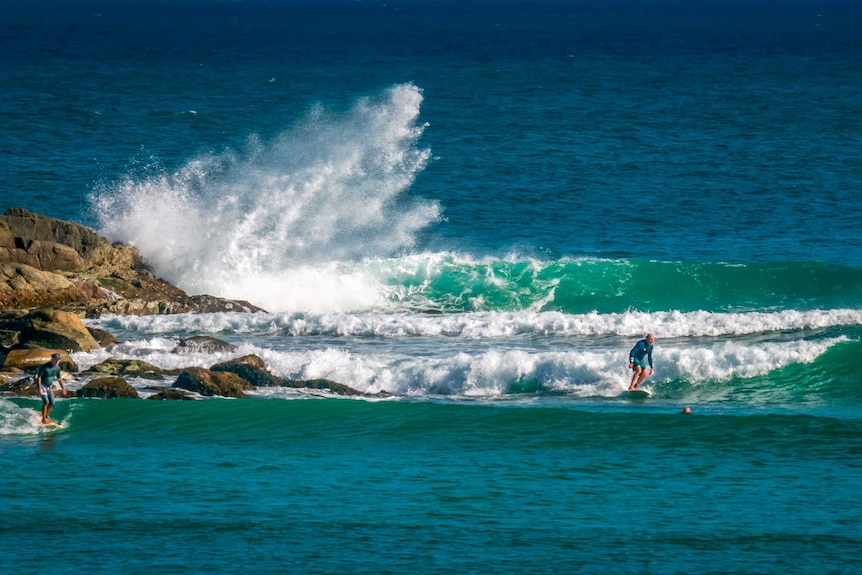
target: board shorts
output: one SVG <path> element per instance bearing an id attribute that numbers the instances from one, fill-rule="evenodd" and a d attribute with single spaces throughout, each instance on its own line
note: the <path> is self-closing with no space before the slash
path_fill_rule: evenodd
<path id="1" fill-rule="evenodd" d="M 644 370 L 648 368 L 648 365 L 646 357 L 640 359 L 634 358 L 633 363 L 632 369 L 636 371 L 638 367 L 642 368 Z"/>
<path id="2" fill-rule="evenodd" d="M 54 397 L 52 388 L 47 388 L 45 393 L 41 394 L 40 396 L 42 400 L 43 404 L 54 405 Z"/>

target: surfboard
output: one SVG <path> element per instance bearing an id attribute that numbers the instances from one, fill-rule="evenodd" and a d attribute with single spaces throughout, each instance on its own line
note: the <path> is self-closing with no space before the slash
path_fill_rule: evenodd
<path id="1" fill-rule="evenodd" d="M 42 423 L 41 422 L 37 425 L 46 429 L 51 429 L 58 428 L 61 426 L 58 422 Z"/>
<path id="2" fill-rule="evenodd" d="M 629 399 L 645 399 L 650 397 L 651 395 L 649 391 L 642 389 L 638 389 L 632 390 L 625 391 Z"/>

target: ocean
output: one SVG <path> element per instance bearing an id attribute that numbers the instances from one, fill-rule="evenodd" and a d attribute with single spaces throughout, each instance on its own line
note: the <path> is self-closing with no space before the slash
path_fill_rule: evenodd
<path id="1" fill-rule="evenodd" d="M 117 336 L 116 347 L 71 355 L 82 370 L 111 357 L 143 359 L 163 369 L 210 365 L 245 354 L 259 355 L 276 377 L 333 380 L 364 393 L 357 398 L 285 388 L 260 389 L 242 400 L 210 398 L 192 402 L 78 399 L 58 400 L 55 432 L 38 428 L 33 399 L 0 398 L 0 572 L 13 574 L 134 573 L 450 574 L 669 573 L 845 574 L 861 572 L 862 398 L 858 362 L 862 349 L 862 91 L 862 5 L 840 1 L 623 0 L 439 1 L 6 0 L 0 6 L 0 211 L 15 206 L 89 226 L 111 240 L 135 245 L 156 273 L 190 293 L 246 300 L 267 312 L 100 318 L 86 321 Z M 643 383 L 651 398 L 629 400 L 628 350 L 649 332 L 655 335 L 655 372 Z M 237 345 L 235 352 L 177 354 L 177 340 L 200 334 Z M 143 398 L 153 394 L 150 381 L 130 379 Z"/>

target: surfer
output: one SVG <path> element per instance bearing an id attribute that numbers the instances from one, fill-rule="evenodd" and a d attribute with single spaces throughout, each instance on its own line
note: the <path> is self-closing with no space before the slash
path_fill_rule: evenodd
<path id="1" fill-rule="evenodd" d="M 54 398 L 52 388 L 54 381 L 59 382 L 64 396 L 66 396 L 67 392 L 63 381 L 59 364 L 61 358 L 59 354 L 55 353 L 51 357 L 51 361 L 40 366 L 37 372 L 36 381 L 39 393 L 42 400 L 42 424 L 46 425 L 56 423 L 48 417 L 54 406 Z"/>
<path id="2" fill-rule="evenodd" d="M 649 375 L 653 374 L 653 357 L 652 357 L 654 338 L 653 334 L 648 334 L 645 338 L 637 342 L 629 355 L 629 369 L 633 370 L 632 378 L 628 390 L 636 390 L 647 376 L 647 363 L 649 367 Z"/>

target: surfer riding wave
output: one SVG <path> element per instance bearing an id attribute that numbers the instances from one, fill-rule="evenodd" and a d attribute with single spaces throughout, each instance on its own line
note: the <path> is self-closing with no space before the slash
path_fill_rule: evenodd
<path id="1" fill-rule="evenodd" d="M 637 342 L 630 352 L 629 357 L 629 369 L 634 370 L 628 390 L 637 390 L 639 386 L 647 376 L 647 363 L 649 370 L 649 375 L 653 374 L 653 359 L 652 355 L 654 346 L 654 338 L 653 334 L 648 334 L 645 338 Z"/>

